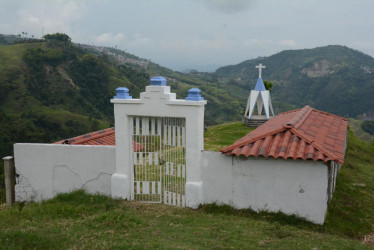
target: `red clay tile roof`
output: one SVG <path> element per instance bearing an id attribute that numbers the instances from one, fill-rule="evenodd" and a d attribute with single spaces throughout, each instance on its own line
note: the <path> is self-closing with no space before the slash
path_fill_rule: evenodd
<path id="1" fill-rule="evenodd" d="M 320 160 L 325 162 L 334 161 L 343 164 L 344 160 L 348 119 L 314 109 L 306 105 L 304 108 L 282 113 L 271 119 L 231 145 L 220 150 L 223 153 L 227 155 L 246 156 L 258 156 L 289 159 L 288 158 L 305 160 L 310 159 L 316 161 Z"/>
<path id="2" fill-rule="evenodd" d="M 114 146 L 115 144 L 115 129 L 113 128 L 110 128 L 98 131 L 97 131 L 76 137 L 55 142 L 52 144 L 61 144 L 80 145 L 110 145 Z"/>
<path id="3" fill-rule="evenodd" d="M 81 145 L 104 145 L 115 146 L 115 128 L 110 128 L 102 130 L 101 130 L 90 133 L 72 138 L 59 141 L 52 143 L 55 144 L 60 144 Z M 144 149 L 144 146 L 134 141 L 133 143 L 134 151 L 136 152 L 141 150 Z"/>

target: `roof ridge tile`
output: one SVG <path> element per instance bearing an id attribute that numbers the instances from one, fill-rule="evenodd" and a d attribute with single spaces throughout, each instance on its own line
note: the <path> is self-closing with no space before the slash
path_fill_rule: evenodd
<path id="1" fill-rule="evenodd" d="M 288 128 L 289 127 L 297 128 L 300 127 L 309 115 L 313 109 L 308 105 L 305 106 L 297 112 L 297 114 L 293 117 L 291 119 L 285 126 Z"/>

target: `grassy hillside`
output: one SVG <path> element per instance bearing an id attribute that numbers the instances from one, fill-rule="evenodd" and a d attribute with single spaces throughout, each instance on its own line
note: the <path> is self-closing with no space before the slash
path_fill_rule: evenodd
<path id="1" fill-rule="evenodd" d="M 113 106 L 109 101 L 115 94 L 115 89 L 120 86 L 128 87 L 133 98 L 138 98 L 148 84 L 151 76 L 160 75 L 166 76 L 172 91 L 176 93 L 178 98 L 185 98 L 190 88 L 197 87 L 201 89 L 203 97 L 208 101 L 205 117 L 205 124 L 210 125 L 240 119 L 240 104 L 233 95 L 219 88 L 212 77 L 201 77 L 185 75 L 160 66 L 122 51 L 114 49 L 83 45 L 76 45 L 70 42 L 70 38 L 63 34 L 55 34 L 44 40 L 25 40 L 15 36 L 1 36 L 3 45 L 0 46 L 0 140 L 5 143 L 0 144 L 0 156 L 12 154 L 12 144 L 18 142 L 50 142 L 75 136 L 95 130 L 110 127 L 113 123 Z"/>
<path id="2" fill-rule="evenodd" d="M 220 208 L 209 206 L 196 210 L 162 205 L 120 201 L 101 196 L 86 195 L 79 191 L 71 194 L 60 195 L 55 199 L 39 204 L 29 204 L 21 209 L 16 207 L 9 210 L 0 210 L 0 243 L 4 248 L 21 249 L 58 249 L 77 248 L 81 249 L 134 248 L 257 248 L 287 249 L 294 248 L 310 249 L 317 248 L 339 249 L 366 248 L 363 244 L 357 241 L 334 235 L 320 233 L 293 225 L 288 225 L 277 221 L 258 218 L 249 212 L 235 213 L 226 213 Z"/>
<path id="3" fill-rule="evenodd" d="M 44 41 L 20 40 L 16 44 L 0 45 L 0 142 L 0 156 L 12 155 L 12 144 L 18 142 L 42 142 L 47 143 L 83 134 L 92 131 L 109 127 L 113 125 L 113 106 L 109 101 L 115 94 L 115 87 L 124 86 L 131 89 L 133 96 L 139 96 L 149 81 L 148 75 L 124 65 L 117 64 L 104 57 L 99 57 L 86 52 L 73 44 L 69 40 L 63 41 L 48 39 Z"/>
<path id="4" fill-rule="evenodd" d="M 255 128 L 249 128 L 245 126 L 242 122 L 233 122 L 231 123 L 227 123 L 214 126 L 208 127 L 204 134 L 204 150 L 211 151 L 218 151 L 222 148 L 230 145 L 240 138 L 244 136 Z"/>
<path id="5" fill-rule="evenodd" d="M 20 204 L 10 209 L 0 208 L 0 244 L 5 248 L 18 248 L 22 249 L 39 248 L 184 248 L 260 248 L 283 249 L 368 249 L 374 245 L 373 237 L 374 229 L 374 158 L 374 145 L 370 145 L 356 138 L 352 131 L 349 131 L 345 164 L 339 173 L 336 190 L 329 208 L 324 226 L 315 225 L 292 216 L 287 216 L 280 213 L 256 213 L 250 210 L 236 210 L 228 206 L 206 205 L 196 210 L 163 205 L 121 201 L 98 195 L 88 195 L 81 191 L 59 195 L 54 199 L 40 203 Z M 248 132 L 248 128 L 238 123 L 229 123 L 217 126 L 209 127 L 205 135 L 205 148 L 216 149 L 229 144 Z M 226 131 L 236 131 L 225 137 Z"/>

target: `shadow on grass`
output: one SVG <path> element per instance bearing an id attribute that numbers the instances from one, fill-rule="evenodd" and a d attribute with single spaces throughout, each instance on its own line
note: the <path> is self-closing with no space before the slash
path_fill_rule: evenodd
<path id="1" fill-rule="evenodd" d="M 219 205 L 214 203 L 212 204 L 201 205 L 199 209 L 209 214 L 218 214 L 231 215 L 236 216 L 245 217 L 257 220 L 265 220 L 272 223 L 278 223 L 282 225 L 288 225 L 293 226 L 299 228 L 303 228 L 316 230 L 321 232 L 324 231 L 324 226 L 315 224 L 295 215 L 288 215 L 281 212 L 277 212 L 261 211 L 257 212 L 251 209 L 236 209 L 231 206 L 227 205 Z"/>
<path id="2" fill-rule="evenodd" d="M 0 245 L 5 246 L 9 249 L 54 249 L 61 248 L 61 239 L 57 239 L 57 237 L 50 234 L 46 235 L 42 233 L 29 231 L 24 232 L 20 231 L 7 231 L 9 232 L 4 232 L 0 234 Z"/>

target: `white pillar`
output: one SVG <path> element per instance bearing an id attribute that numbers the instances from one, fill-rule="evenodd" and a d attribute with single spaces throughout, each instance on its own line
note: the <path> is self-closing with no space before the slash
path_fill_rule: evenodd
<path id="1" fill-rule="evenodd" d="M 186 204 L 188 207 L 197 208 L 199 205 L 204 203 L 203 186 L 201 168 L 201 154 L 204 149 L 204 106 L 196 106 L 192 112 L 191 116 L 186 117 L 186 159 L 187 171 L 186 194 Z"/>
<path id="2" fill-rule="evenodd" d="M 121 92 L 111 101 L 114 105 L 115 124 L 116 132 L 116 172 L 112 177 L 112 196 L 127 199 L 133 199 L 132 195 L 133 191 L 133 167 L 131 141 L 132 131 L 130 131 L 130 116 L 166 117 L 185 118 L 186 124 L 186 167 L 187 177 L 185 190 L 186 192 L 186 205 L 189 207 L 196 207 L 204 202 L 200 161 L 202 152 L 204 147 L 204 109 L 207 102 L 200 96 L 200 90 L 196 89 L 191 89 L 185 100 L 177 99 L 175 93 L 170 93 L 170 86 L 166 86 L 166 80 L 161 77 L 151 78 L 151 86 L 146 86 L 146 92 L 140 93 L 140 99 L 132 99 L 127 93 L 123 93 L 123 88 L 119 88 Z M 125 92 L 129 90 L 125 89 Z"/>

